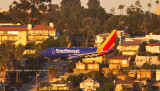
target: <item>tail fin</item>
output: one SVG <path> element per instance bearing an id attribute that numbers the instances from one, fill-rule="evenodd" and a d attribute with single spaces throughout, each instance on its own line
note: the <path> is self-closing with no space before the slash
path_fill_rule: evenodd
<path id="1" fill-rule="evenodd" d="M 69 49 L 71 45 L 71 41 L 68 46 Z"/>
<path id="2" fill-rule="evenodd" d="M 103 55 L 107 53 L 107 52 L 107 50 L 112 50 L 114 45 L 114 43 L 116 36 L 117 30 L 113 30 L 106 40 L 104 41 L 102 45 L 98 46 L 97 51 L 98 52 L 102 51 L 106 51 L 106 52 L 100 53 L 100 55 Z"/>

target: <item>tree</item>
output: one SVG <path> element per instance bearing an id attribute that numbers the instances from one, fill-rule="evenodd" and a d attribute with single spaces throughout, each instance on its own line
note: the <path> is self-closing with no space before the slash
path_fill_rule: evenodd
<path id="1" fill-rule="evenodd" d="M 142 7 L 139 0 L 137 0 L 135 3 L 136 8 L 141 8 Z"/>
<path id="2" fill-rule="evenodd" d="M 157 1 L 155 3 L 158 5 L 156 6 L 158 9 L 159 5 L 159 0 L 155 0 Z"/>
<path id="3" fill-rule="evenodd" d="M 89 17 L 87 17 L 83 19 L 82 24 L 84 27 L 86 35 L 86 47 L 88 47 L 88 43 L 89 37 L 91 37 L 92 34 L 93 36 L 93 29 L 92 31 L 93 26 L 99 25 L 99 21 L 96 19 Z"/>
<path id="4" fill-rule="evenodd" d="M 56 68 L 54 66 L 50 66 L 48 69 L 49 79 L 51 80 L 56 77 L 58 73 Z"/>
<path id="5" fill-rule="evenodd" d="M 16 46 L 14 54 L 15 59 L 19 62 L 18 65 L 17 69 L 18 68 L 19 68 L 20 61 L 23 56 L 24 49 L 25 49 L 23 45 L 19 44 L 20 45 Z M 18 79 L 18 75 L 20 75 L 20 72 L 17 71 L 16 74 L 16 82 L 18 82 L 19 78 Z"/>
<path id="6" fill-rule="evenodd" d="M 144 56 L 148 54 L 145 53 L 146 49 L 145 47 L 146 43 L 144 42 L 142 43 L 140 43 L 138 51 L 138 55 L 140 56 Z"/>
<path id="7" fill-rule="evenodd" d="M 111 82 L 107 83 L 109 82 L 107 82 L 103 84 L 102 88 L 97 88 L 96 91 L 113 91 L 114 87 L 114 84 Z"/>
<path id="8" fill-rule="evenodd" d="M 149 7 L 149 11 L 151 14 L 151 3 L 148 3 L 147 6 Z"/>
<path id="9" fill-rule="evenodd" d="M 115 12 L 115 8 L 113 6 L 110 10 L 110 14 L 113 14 L 114 16 Z"/>
<path id="10" fill-rule="evenodd" d="M 88 0 L 87 6 L 88 4 L 88 9 L 90 9 L 101 8 L 99 0 Z"/>
<path id="11" fill-rule="evenodd" d="M 60 16 L 64 19 L 66 19 L 71 15 L 76 12 L 80 11 L 82 9 L 80 0 L 62 0 L 60 4 L 61 4 L 61 8 L 60 6 L 62 16 Z"/>
<path id="12" fill-rule="evenodd" d="M 150 69 L 151 67 L 149 63 L 144 63 L 141 68 L 144 69 Z"/>
<path id="13" fill-rule="evenodd" d="M 120 15 L 123 15 L 123 9 L 125 5 L 119 5 L 118 9 L 120 9 Z"/>

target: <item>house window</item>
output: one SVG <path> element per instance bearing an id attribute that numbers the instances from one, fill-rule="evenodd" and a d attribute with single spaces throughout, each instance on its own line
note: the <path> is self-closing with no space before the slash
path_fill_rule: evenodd
<path id="1" fill-rule="evenodd" d="M 124 59 L 122 63 L 124 64 L 127 64 L 127 61 L 125 60 Z"/>

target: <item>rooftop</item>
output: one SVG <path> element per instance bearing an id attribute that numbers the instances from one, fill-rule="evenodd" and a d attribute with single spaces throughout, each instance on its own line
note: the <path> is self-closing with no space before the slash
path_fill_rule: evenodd
<path id="1" fill-rule="evenodd" d="M 90 78 L 88 78 L 80 83 L 85 83 L 87 81 L 93 81 L 94 84 L 98 84 L 97 83 L 99 84 L 99 82 L 89 77 Z"/>
<path id="2" fill-rule="evenodd" d="M 0 31 L 28 31 L 28 25 L 0 25 Z M 56 29 L 47 25 L 33 25 L 32 29 L 30 30 L 54 30 Z"/>
<path id="3" fill-rule="evenodd" d="M 127 60 L 129 59 L 123 56 L 117 56 L 109 59 L 119 59 L 123 60 Z"/>
<path id="4" fill-rule="evenodd" d="M 28 30 L 27 27 L 28 26 L 20 25 L 0 25 L 0 31 L 27 31 Z"/>
<path id="5" fill-rule="evenodd" d="M 142 41 L 125 41 L 120 45 L 123 46 L 139 46 L 141 42 Z"/>
<path id="6" fill-rule="evenodd" d="M 53 28 L 47 25 L 36 25 L 34 26 L 33 26 L 32 30 L 55 30 L 55 28 Z"/>
<path id="7" fill-rule="evenodd" d="M 152 43 L 154 44 L 145 45 L 148 46 L 160 46 L 160 44 L 158 43 Z"/>

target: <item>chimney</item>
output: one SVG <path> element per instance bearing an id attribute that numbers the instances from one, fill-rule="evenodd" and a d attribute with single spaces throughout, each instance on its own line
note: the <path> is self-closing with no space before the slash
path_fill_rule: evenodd
<path id="1" fill-rule="evenodd" d="M 54 26 L 55 25 L 51 22 L 50 24 L 49 22 L 49 26 L 53 28 Z"/>
<path id="2" fill-rule="evenodd" d="M 32 25 L 30 24 L 28 24 L 28 30 L 31 30 L 32 29 Z"/>

